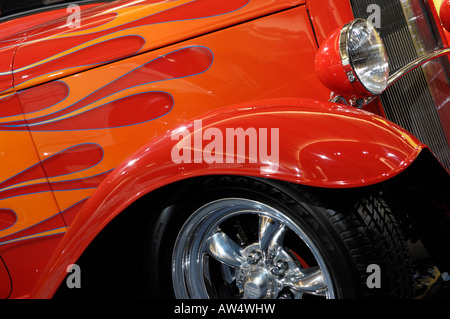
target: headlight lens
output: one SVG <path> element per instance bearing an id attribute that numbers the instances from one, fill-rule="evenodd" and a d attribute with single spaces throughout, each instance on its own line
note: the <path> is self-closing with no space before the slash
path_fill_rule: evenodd
<path id="1" fill-rule="evenodd" d="M 387 55 L 381 38 L 374 27 L 364 19 L 356 19 L 342 29 L 339 42 L 341 58 L 345 70 L 346 70 L 348 78 L 353 85 L 362 85 L 371 95 L 379 95 L 386 89 L 389 76 L 389 69 Z"/>

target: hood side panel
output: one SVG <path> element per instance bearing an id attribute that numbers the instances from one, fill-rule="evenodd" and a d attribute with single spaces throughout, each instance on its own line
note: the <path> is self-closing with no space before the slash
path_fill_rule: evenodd
<path id="1" fill-rule="evenodd" d="M 145 1 L 118 1 L 80 11 L 80 20 L 74 20 L 74 13 L 44 25 L 33 32 L 25 43 L 19 47 L 14 62 L 14 81 L 16 89 L 20 90 L 85 70 L 191 38 L 248 20 L 300 4 L 302 1 L 246 0 L 211 1 L 207 0 L 180 0 L 162 1 L 149 0 Z M 73 21 L 78 21 L 79 25 L 75 27 Z"/>

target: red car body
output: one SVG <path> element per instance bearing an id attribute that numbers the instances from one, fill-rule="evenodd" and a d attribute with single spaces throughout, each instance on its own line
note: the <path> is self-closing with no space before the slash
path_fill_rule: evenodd
<path id="1" fill-rule="evenodd" d="M 103 229 L 136 201 L 168 185 L 199 176 L 228 175 L 261 177 L 321 188 L 357 188 L 384 183 L 406 171 L 429 148 L 424 141 L 387 119 L 381 101 L 377 99 L 360 109 L 329 101 L 331 92 L 317 78 L 314 61 L 318 49 L 334 31 L 354 18 L 349 0 L 299 0 L 155 1 L 119 1 L 81 5 L 79 26 L 69 24 L 70 11 L 65 7 L 8 20 L 0 23 L 0 134 L 1 138 L 0 213 L 0 298 L 51 298 L 66 277 L 68 265 L 75 263 Z M 224 132 L 231 127 L 280 128 L 279 162 L 276 170 L 265 170 L 267 164 L 260 157 L 257 161 L 208 164 L 204 161 L 181 165 L 172 160 L 173 137 L 182 126 L 194 135 L 196 122 L 200 120 L 204 131 L 213 127 Z M 429 86 L 436 89 L 435 99 L 444 132 L 450 142 L 450 117 L 449 86 L 438 79 Z M 444 47 L 448 47 L 445 34 L 433 5 L 429 4 Z M 444 184 L 448 182 L 448 172 L 431 156 L 429 161 L 435 163 Z"/>

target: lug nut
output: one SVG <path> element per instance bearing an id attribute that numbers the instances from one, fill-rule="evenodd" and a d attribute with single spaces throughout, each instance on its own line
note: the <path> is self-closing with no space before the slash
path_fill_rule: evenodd
<path id="1" fill-rule="evenodd" d="M 247 258 L 247 263 L 251 265 L 257 264 L 261 259 L 261 253 L 258 251 L 251 251 Z"/>
<path id="2" fill-rule="evenodd" d="M 276 263 L 276 266 L 271 269 L 272 274 L 276 276 L 280 276 L 284 275 L 286 271 L 289 267 L 287 262 L 280 260 Z"/>

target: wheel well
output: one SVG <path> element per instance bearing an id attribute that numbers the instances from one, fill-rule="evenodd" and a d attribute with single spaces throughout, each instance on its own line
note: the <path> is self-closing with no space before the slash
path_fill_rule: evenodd
<path id="1" fill-rule="evenodd" d="M 405 236 L 413 242 L 421 241 L 441 272 L 450 271 L 450 256 L 447 251 L 450 246 L 450 175 L 428 149 L 423 149 L 414 163 L 402 173 L 380 185 L 388 205 L 401 223 Z"/>
<path id="2" fill-rule="evenodd" d="M 146 235 L 150 227 L 154 227 L 166 207 L 168 207 L 197 183 L 206 182 L 219 176 L 204 176 L 181 181 L 156 190 L 139 199 L 113 219 L 96 237 L 90 244 L 76 263 L 81 268 L 81 289 L 69 289 L 64 279 L 55 295 L 54 299 L 85 299 L 106 298 L 110 299 L 139 298 L 148 298 L 145 281 L 141 279 L 145 274 L 144 268 L 145 258 L 144 254 Z M 292 194 L 304 190 L 311 189 L 315 193 L 328 200 L 336 206 L 343 204 L 342 198 L 354 198 L 365 192 L 374 190 L 372 188 L 354 189 L 327 189 L 304 186 L 263 178 L 244 177 L 243 180 L 253 179 L 258 180 Z M 225 185 L 230 178 L 239 178 L 239 176 L 220 176 Z M 256 187 L 262 183 L 255 183 Z"/>
<path id="3" fill-rule="evenodd" d="M 145 234 L 148 228 L 158 217 L 167 199 L 172 197 L 181 189 L 190 183 L 188 179 L 154 191 L 136 201 L 114 218 L 94 239 L 83 253 L 76 263 L 80 267 L 81 275 L 81 289 L 68 288 L 66 282 L 69 274 L 61 284 L 54 296 L 55 299 L 78 299 L 95 298 L 127 299 L 146 298 L 145 284 L 140 276 L 143 272 L 143 255 Z"/>
<path id="4" fill-rule="evenodd" d="M 213 176 L 205 176 L 185 180 L 163 187 L 148 194 L 131 205 L 110 222 L 92 242 L 77 262 L 80 267 L 82 275 L 82 289 L 68 289 L 64 280 L 54 298 L 79 298 L 106 296 L 113 298 L 146 298 L 145 284 L 142 279 L 144 260 L 143 256 L 145 236 L 149 227 L 158 219 L 164 208 L 174 202 L 195 182 Z M 429 151 L 424 150 L 416 162 L 404 172 L 392 179 L 377 185 L 355 189 L 320 189 L 314 188 L 314 192 L 320 192 L 323 198 L 327 198 L 339 205 L 343 198 L 359 196 L 360 193 L 375 192 L 383 192 L 387 197 L 389 205 L 398 221 L 406 238 L 414 240 L 422 239 L 428 251 L 441 265 L 442 269 L 448 269 L 449 262 L 445 252 L 449 244 L 450 228 L 448 214 L 448 206 L 443 201 L 448 191 L 448 175 L 442 174 L 442 169 Z M 291 184 L 269 179 L 255 178 L 273 185 L 287 187 L 291 191 L 309 187 Z M 429 208 L 430 202 L 435 209 L 426 213 L 416 211 L 421 210 L 416 201 L 411 201 L 411 194 L 422 195 L 424 206 Z M 447 188 L 439 187 L 447 184 Z"/>

